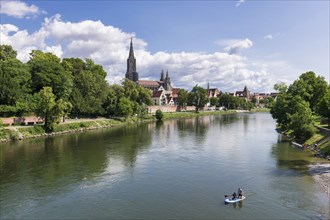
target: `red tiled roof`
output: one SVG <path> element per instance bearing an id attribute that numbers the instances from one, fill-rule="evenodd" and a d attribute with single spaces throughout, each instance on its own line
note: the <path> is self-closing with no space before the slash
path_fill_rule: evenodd
<path id="1" fill-rule="evenodd" d="M 150 80 L 139 80 L 138 83 L 139 85 L 144 86 L 159 86 L 159 82 Z"/>

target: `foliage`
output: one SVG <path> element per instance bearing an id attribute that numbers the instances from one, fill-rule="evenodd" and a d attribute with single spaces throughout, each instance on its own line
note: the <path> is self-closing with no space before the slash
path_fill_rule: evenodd
<path id="1" fill-rule="evenodd" d="M 71 93 L 73 87 L 72 76 L 70 72 L 68 71 L 61 65 L 60 60 L 57 56 L 50 53 L 45 53 L 38 50 L 33 50 L 31 53 L 31 58 L 27 63 L 30 68 L 31 75 L 32 81 L 32 86 L 33 92 L 37 93 L 44 87 L 51 87 L 54 93 L 59 100 L 61 98 L 67 100 Z"/>
<path id="2" fill-rule="evenodd" d="M 107 96 L 108 85 L 105 79 L 106 73 L 100 65 L 95 64 L 92 60 L 88 59 L 84 62 L 80 59 L 66 59 L 64 63 L 67 69 L 71 69 L 73 77 L 73 83 L 74 87 L 70 96 L 70 101 L 72 105 L 72 112 L 74 116 L 92 116 L 103 115 L 105 112 L 103 106 Z"/>
<path id="3" fill-rule="evenodd" d="M 218 106 L 219 102 L 219 98 L 215 97 L 211 97 L 210 100 L 210 105 L 213 106 Z"/>
<path id="4" fill-rule="evenodd" d="M 187 105 L 188 101 L 188 91 L 184 90 L 185 89 L 180 89 L 178 93 L 177 104 L 182 108 L 183 108 Z"/>
<path id="5" fill-rule="evenodd" d="M 54 128 L 54 124 L 56 120 L 55 113 L 56 102 L 55 101 L 56 96 L 53 94 L 52 89 L 51 87 L 44 87 L 37 95 L 38 103 L 36 108 L 36 112 L 37 116 L 39 116 L 44 119 L 44 124 L 46 133 L 47 132 L 52 132 Z"/>
<path id="6" fill-rule="evenodd" d="M 162 120 L 164 116 L 163 112 L 159 109 L 157 110 L 156 111 L 155 115 L 157 120 L 160 121 Z"/>
<path id="7" fill-rule="evenodd" d="M 133 113 L 133 105 L 131 101 L 127 98 L 125 97 L 121 97 L 118 104 L 118 115 L 123 117 L 127 117 L 132 115 Z"/>
<path id="8" fill-rule="evenodd" d="M 293 96 L 299 96 L 304 100 L 309 103 L 310 108 L 314 112 L 316 109 L 317 105 L 321 100 L 322 98 L 326 93 L 328 85 L 324 78 L 325 77 L 317 76 L 316 77 L 315 73 L 310 71 L 311 72 L 302 73 L 304 74 L 300 75 L 299 79 L 293 82 L 289 87 L 287 92 Z"/>
<path id="9" fill-rule="evenodd" d="M 139 118 L 146 118 L 148 114 L 148 112 L 147 105 L 145 104 L 141 104 L 143 105 L 139 105 L 137 109 L 137 112 L 136 113 Z"/>
<path id="10" fill-rule="evenodd" d="M 1 58 L 0 63 L 0 105 L 7 105 L 14 106 L 17 100 L 23 98 L 26 94 L 30 92 L 30 87 L 31 75 L 29 71 L 27 66 L 16 58 L 16 51 L 12 50 L 11 46 L 1 45 L 0 48 L 0 54 Z"/>
<path id="11" fill-rule="evenodd" d="M 311 109 L 309 107 L 309 103 L 303 100 L 298 96 L 293 97 L 288 104 L 289 105 L 291 110 L 291 114 L 288 114 L 289 123 L 287 125 L 287 130 L 292 131 L 292 135 L 297 139 L 303 141 L 309 138 L 314 134 L 316 130 L 313 124 L 313 117 Z"/>
<path id="12" fill-rule="evenodd" d="M 203 88 L 196 85 L 193 89 L 188 95 L 188 105 L 190 105 L 195 106 L 196 112 L 199 112 L 200 109 L 204 108 L 208 101 L 207 94 L 207 90 Z"/>
<path id="13" fill-rule="evenodd" d="M 321 115 L 321 111 L 325 115 L 329 114 L 329 99 L 327 93 L 329 87 L 323 77 L 316 76 L 314 72 L 306 72 L 301 75 L 298 80 L 294 81 L 288 88 L 285 84 L 275 84 L 274 88 L 280 92 L 276 99 L 276 100 L 271 109 L 272 117 L 277 120 L 278 126 L 283 130 L 293 135 L 297 139 L 303 141 L 312 136 L 315 132 L 313 114 L 316 110 Z"/>
<path id="14" fill-rule="evenodd" d="M 55 116 L 57 117 L 57 121 L 55 122 L 59 123 L 61 118 L 63 118 L 63 123 L 64 121 L 66 116 L 68 115 L 72 108 L 72 104 L 70 102 L 66 101 L 62 100 L 64 99 L 59 99 L 56 104 L 54 111 Z"/>
<path id="15" fill-rule="evenodd" d="M 123 97 L 124 92 L 124 88 L 122 86 L 115 84 L 110 86 L 109 87 L 107 91 L 107 96 L 104 103 L 104 108 L 107 116 L 117 116 L 117 112 L 119 100 L 122 96 Z"/>
<path id="16" fill-rule="evenodd" d="M 275 101 L 273 97 L 270 96 L 265 99 L 261 99 L 260 101 L 260 104 L 264 104 L 266 108 L 272 108 L 272 105 L 273 107 Z"/>
<path id="17" fill-rule="evenodd" d="M 34 125 L 34 126 L 23 128 L 19 128 L 19 132 L 24 136 L 27 137 L 36 135 L 40 135 L 45 133 L 44 127 L 41 125 Z"/>
<path id="18" fill-rule="evenodd" d="M 328 119 L 328 126 L 330 126 L 329 124 L 330 122 L 330 86 L 328 86 L 326 93 L 321 99 L 319 103 L 318 104 L 317 109 L 317 113 L 324 117 Z"/>
<path id="19" fill-rule="evenodd" d="M 11 45 L 0 45 L 0 60 L 2 60 L 15 59 L 17 55 L 17 52 L 14 50 L 13 49 Z"/>
<path id="20" fill-rule="evenodd" d="M 219 101 L 219 105 L 222 106 L 226 107 L 228 109 L 244 109 L 248 110 L 252 109 L 255 105 L 255 104 L 244 99 L 239 97 L 233 96 L 229 94 L 222 94 L 220 97 Z"/>

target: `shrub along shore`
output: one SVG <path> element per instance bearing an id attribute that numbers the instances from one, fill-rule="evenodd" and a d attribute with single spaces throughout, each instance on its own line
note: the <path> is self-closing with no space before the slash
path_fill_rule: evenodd
<path id="1" fill-rule="evenodd" d="M 107 118 L 102 119 L 78 120 L 74 120 L 68 123 L 61 123 L 56 125 L 54 131 L 51 133 L 46 133 L 43 125 L 24 126 L 12 127 L 8 127 L 0 128 L 0 142 L 7 142 L 27 139 L 40 137 L 51 136 L 69 133 L 80 132 L 88 130 L 121 126 L 132 124 L 152 122 L 157 120 L 154 115 L 149 115 L 144 118 L 133 117 L 123 118 L 105 119 Z M 186 118 L 208 115 L 232 114 L 236 114 L 238 112 L 234 110 L 230 110 L 228 111 L 202 111 L 198 113 L 192 112 L 186 112 L 164 113 L 163 120 Z"/>

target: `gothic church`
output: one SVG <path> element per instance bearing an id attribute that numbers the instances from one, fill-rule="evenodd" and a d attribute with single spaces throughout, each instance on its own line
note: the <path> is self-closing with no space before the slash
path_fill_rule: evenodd
<path id="1" fill-rule="evenodd" d="M 161 72 L 159 81 L 147 80 L 139 80 L 139 75 L 137 71 L 136 70 L 136 60 L 134 56 L 133 44 L 131 39 L 128 59 L 127 60 L 127 70 L 125 76 L 128 79 L 138 84 L 138 85 L 148 89 L 152 91 L 153 92 L 152 96 L 155 105 L 174 105 L 176 100 L 177 94 L 178 89 L 175 89 L 172 87 L 169 75 L 167 70 L 164 78 L 164 71 L 162 70 Z"/>

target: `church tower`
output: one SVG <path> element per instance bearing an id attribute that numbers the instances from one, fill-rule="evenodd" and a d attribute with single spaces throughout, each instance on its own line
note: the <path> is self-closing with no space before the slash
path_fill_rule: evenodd
<path id="1" fill-rule="evenodd" d="M 130 47 L 129 56 L 127 60 L 127 70 L 125 76 L 127 78 L 137 83 L 139 79 L 138 74 L 136 71 L 136 60 L 134 56 L 133 46 L 132 41 L 132 37 L 131 40 Z"/>
<path id="2" fill-rule="evenodd" d="M 166 71 L 166 76 L 164 82 L 164 89 L 167 91 L 173 90 L 172 89 L 170 78 L 168 74 L 168 71 Z"/>

